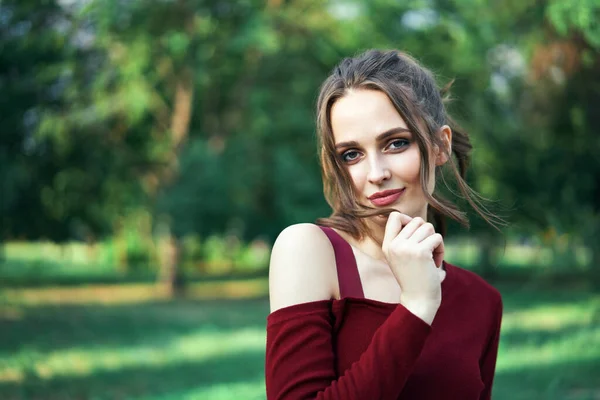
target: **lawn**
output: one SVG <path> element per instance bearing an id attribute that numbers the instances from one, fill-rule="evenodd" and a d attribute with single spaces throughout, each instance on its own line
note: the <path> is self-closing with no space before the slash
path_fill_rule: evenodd
<path id="1" fill-rule="evenodd" d="M 117 288 L 91 286 L 77 290 L 66 288 L 3 291 L 0 304 L 0 399 L 264 399 L 263 367 L 265 338 L 264 331 L 268 303 L 264 296 L 256 298 L 252 291 L 241 293 L 251 298 L 211 300 L 194 297 L 172 301 L 148 293 L 148 287 L 122 285 Z M 553 290 L 521 285 L 500 287 L 504 297 L 505 313 L 494 395 L 494 399 L 565 399 L 600 399 L 600 295 L 583 289 Z M 212 296 L 219 295 L 219 290 L 211 292 Z"/>

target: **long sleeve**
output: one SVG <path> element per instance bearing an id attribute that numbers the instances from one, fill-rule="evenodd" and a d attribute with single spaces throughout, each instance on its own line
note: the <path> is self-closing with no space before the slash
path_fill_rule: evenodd
<path id="1" fill-rule="evenodd" d="M 369 346 L 359 359 L 341 377 L 337 378 L 332 334 L 333 330 L 333 320 L 330 301 L 318 301 L 293 306 L 278 310 L 269 315 L 267 322 L 267 343 L 265 368 L 267 396 L 267 400 L 306 400 L 310 399 L 327 400 L 356 400 L 385 399 L 396 400 L 411 373 L 431 330 L 430 326 L 399 304 L 375 333 Z"/>
<path id="2" fill-rule="evenodd" d="M 480 396 L 480 400 L 491 400 L 492 388 L 494 377 L 500 336 L 500 332 L 503 308 L 502 302 L 500 298 L 498 298 L 498 304 L 496 308 L 496 311 L 492 334 L 487 347 L 484 353 L 480 364 L 481 378 L 485 386 Z"/>

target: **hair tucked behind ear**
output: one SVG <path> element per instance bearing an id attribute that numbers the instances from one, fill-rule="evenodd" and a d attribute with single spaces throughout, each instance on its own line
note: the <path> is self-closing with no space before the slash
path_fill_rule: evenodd
<path id="1" fill-rule="evenodd" d="M 483 198 L 468 186 L 465 180 L 472 148 L 468 134 L 448 115 L 444 104 L 453 81 L 440 90 L 437 86 L 432 73 L 407 54 L 396 51 L 369 50 L 355 57 L 343 59 L 322 85 L 317 104 L 317 132 L 325 196 L 333 211 L 330 217 L 317 220 L 319 224 L 340 229 L 359 239 L 369 233 L 363 218 L 390 213 L 393 209 L 375 209 L 358 204 L 352 182 L 346 169 L 337 156 L 331 123 L 331 109 L 334 103 L 352 89 L 363 89 L 378 90 L 386 94 L 413 134 L 420 151 L 421 159 L 420 186 L 426 189 L 430 174 L 430 157 L 435 146 L 448 156 L 447 168 L 451 170 L 458 189 L 458 193 L 449 188 L 452 193 L 466 200 L 481 217 L 496 229 L 506 223 L 483 206 Z M 429 219 L 434 222 L 437 231 L 446 235 L 446 216 L 468 227 L 469 223 L 465 213 L 454 204 L 437 193 L 431 194 L 423 190 L 429 205 L 428 209 Z M 448 125 L 452 131 L 451 155 L 438 132 L 443 125 Z"/>

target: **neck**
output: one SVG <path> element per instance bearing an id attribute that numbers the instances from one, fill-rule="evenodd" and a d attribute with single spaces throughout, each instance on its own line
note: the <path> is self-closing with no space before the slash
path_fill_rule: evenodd
<path id="1" fill-rule="evenodd" d="M 383 221 L 375 221 L 371 219 L 366 221 L 368 233 L 360 242 L 361 250 L 373 258 L 381 261 L 385 261 L 385 257 L 382 248 L 385 231 L 385 224 L 388 218 L 378 217 L 374 218 L 381 218 Z"/>

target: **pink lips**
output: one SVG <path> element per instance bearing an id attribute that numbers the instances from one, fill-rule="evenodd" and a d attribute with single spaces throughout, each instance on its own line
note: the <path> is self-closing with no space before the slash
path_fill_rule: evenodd
<path id="1" fill-rule="evenodd" d="M 405 189 L 389 190 L 378 192 L 368 197 L 369 200 L 376 206 L 381 207 L 389 205 L 397 201 L 399 197 L 403 194 Z"/>

